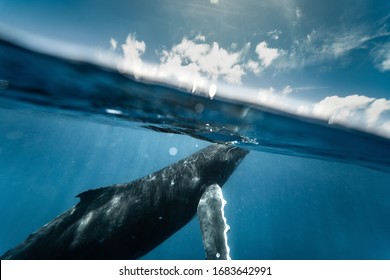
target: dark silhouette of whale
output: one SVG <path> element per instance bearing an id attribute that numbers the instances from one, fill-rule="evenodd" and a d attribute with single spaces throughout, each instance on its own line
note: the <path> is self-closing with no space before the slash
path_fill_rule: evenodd
<path id="1" fill-rule="evenodd" d="M 8 251 L 0 258 L 5 259 L 135 259 L 141 257 L 160 244 L 191 220 L 196 212 L 199 201 L 206 188 L 214 184 L 223 185 L 248 152 L 239 148 L 225 145 L 213 144 L 190 156 L 161 170 L 127 184 L 118 184 L 98 189 L 86 191 L 78 195 L 80 202 L 73 207 L 33 233 L 25 241 Z"/>

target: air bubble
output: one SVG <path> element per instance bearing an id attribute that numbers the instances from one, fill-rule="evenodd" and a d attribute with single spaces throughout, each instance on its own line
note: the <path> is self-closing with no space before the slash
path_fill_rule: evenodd
<path id="1" fill-rule="evenodd" d="M 176 147 L 172 147 L 169 149 L 169 153 L 171 156 L 175 156 L 176 155 L 178 151 Z"/>
<path id="2" fill-rule="evenodd" d="M 198 113 L 202 113 L 204 110 L 204 105 L 200 103 L 197 103 L 195 106 L 195 111 Z"/>

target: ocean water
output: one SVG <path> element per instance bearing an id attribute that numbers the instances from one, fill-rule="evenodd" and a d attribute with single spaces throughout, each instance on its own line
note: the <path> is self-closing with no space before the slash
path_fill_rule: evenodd
<path id="1" fill-rule="evenodd" d="M 300 116 L 261 105 L 216 96 L 212 98 L 201 92 L 194 94 L 184 88 L 127 75 L 110 68 L 79 60 L 66 59 L 31 50 L 0 38 L 0 254 L 20 243 L 31 233 L 79 201 L 74 196 L 85 190 L 133 180 L 151 173 L 189 155 L 213 142 L 233 144 L 251 151 L 222 189 L 227 203 L 225 213 L 230 229 L 228 239 L 232 259 L 390 259 L 390 140 L 367 132 Z M 148 259 L 205 259 L 199 226 L 195 216 L 191 222 L 143 258 Z"/>

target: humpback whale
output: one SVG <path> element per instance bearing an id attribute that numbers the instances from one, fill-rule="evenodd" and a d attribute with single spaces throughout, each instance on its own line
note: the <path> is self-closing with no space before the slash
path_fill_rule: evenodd
<path id="1" fill-rule="evenodd" d="M 6 259 L 135 259 L 147 253 L 160 244 L 191 220 L 196 213 L 199 201 L 207 188 L 213 185 L 223 186 L 230 176 L 248 152 L 236 147 L 217 144 L 213 144 L 186 158 L 149 175 L 129 183 L 110 186 L 86 191 L 78 195 L 80 200 L 76 205 L 36 231 L 29 235 L 27 239 L 12 249 L 8 250 L 1 258 Z"/>

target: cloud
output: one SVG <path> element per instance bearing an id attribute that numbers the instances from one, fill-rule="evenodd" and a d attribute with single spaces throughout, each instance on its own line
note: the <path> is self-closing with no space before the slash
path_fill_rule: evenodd
<path id="1" fill-rule="evenodd" d="M 326 41 L 321 50 L 324 56 L 328 56 L 339 57 L 344 55 L 355 49 L 361 48 L 370 38 L 369 36 L 362 34 L 360 32 L 356 33 L 346 34 L 336 38 L 331 38 L 327 43 Z"/>
<path id="2" fill-rule="evenodd" d="M 205 42 L 206 38 L 204 35 L 200 34 L 199 34 L 195 37 L 195 41 L 198 41 Z"/>
<path id="3" fill-rule="evenodd" d="M 352 60 L 346 58 L 356 50 L 370 49 L 373 43 L 378 44 L 376 40 L 390 35 L 388 31 L 366 25 L 356 27 L 344 28 L 342 32 L 338 29 L 321 28 L 315 29 L 300 38 L 295 39 L 290 48 L 283 51 L 282 55 L 275 66 L 277 69 L 294 69 L 314 65 L 320 65 L 326 62 L 331 62 L 331 65 L 338 65 L 333 62 L 349 63 Z M 382 71 L 386 71 L 390 70 L 390 44 L 376 49 L 376 51 L 370 53 L 374 55 L 377 68 Z"/>
<path id="4" fill-rule="evenodd" d="M 255 51 L 258 56 L 259 62 L 250 59 L 246 62 L 245 67 L 248 70 L 252 72 L 256 75 L 258 75 L 265 69 L 271 66 L 272 63 L 280 56 L 284 54 L 284 52 L 285 51 L 274 48 L 269 48 L 267 43 L 265 41 L 261 41 L 256 47 Z M 282 33 L 281 32 L 277 30 L 273 30 L 268 33 L 269 36 L 279 36 L 277 35 Z"/>
<path id="5" fill-rule="evenodd" d="M 362 30 L 356 29 L 358 30 L 350 30 L 344 34 L 322 31 L 317 30 L 313 30 L 311 33 L 307 34 L 305 40 L 300 43 L 301 49 L 315 61 L 316 60 L 322 61 L 325 60 L 332 60 L 338 58 L 347 54 L 351 51 L 355 49 L 360 48 L 370 39 Z"/>
<path id="6" fill-rule="evenodd" d="M 256 50 L 255 50 L 258 55 L 259 60 L 260 60 L 263 67 L 266 68 L 270 66 L 273 61 L 279 57 L 282 52 L 277 49 L 273 48 L 269 48 L 267 43 L 264 41 L 263 41 L 256 46 Z"/>
<path id="7" fill-rule="evenodd" d="M 266 88 L 262 88 L 258 89 L 258 95 L 260 96 L 265 95 L 263 96 L 268 96 L 272 95 L 277 94 L 277 92 L 273 87 L 270 87 Z"/>
<path id="8" fill-rule="evenodd" d="M 286 109 L 290 110 L 291 108 L 290 106 L 294 104 L 282 104 L 287 102 L 286 96 L 292 92 L 293 92 L 293 88 L 289 85 L 288 85 L 283 88 L 279 90 L 276 90 L 276 89 L 272 87 L 266 88 L 260 88 L 258 91 L 257 97 L 257 101 L 263 104 L 265 104 L 269 106 L 276 105 L 280 108 L 282 109 Z"/>
<path id="9" fill-rule="evenodd" d="M 120 67 L 122 71 L 130 71 L 135 73 L 143 71 L 142 70 L 143 62 L 141 58 L 141 57 L 144 53 L 146 49 L 146 46 L 144 41 L 137 41 L 135 37 L 135 35 L 129 34 L 126 40 L 126 44 L 122 44 L 123 58 L 121 62 Z"/>
<path id="10" fill-rule="evenodd" d="M 352 95 L 344 97 L 334 96 L 330 96 L 315 104 L 313 110 L 314 115 L 324 118 L 334 118 L 337 116 L 338 120 L 347 120 L 355 115 L 358 110 L 362 110 L 366 108 L 374 99 L 366 96 L 356 95 Z"/>
<path id="11" fill-rule="evenodd" d="M 248 54 L 251 48 L 251 43 L 247 43 L 240 49 L 235 42 L 226 49 L 217 42 L 209 43 L 204 35 L 200 33 L 191 39 L 184 37 L 179 43 L 175 44 L 169 49 L 161 51 L 156 50 L 160 63 L 154 67 L 154 73 L 160 78 L 176 77 L 181 81 L 189 81 L 193 78 L 197 80 L 225 81 L 230 84 L 241 85 L 246 74 L 251 73 L 258 76 L 265 70 L 269 68 L 277 70 L 294 69 L 330 60 L 343 55 L 363 44 L 368 38 L 359 33 L 353 33 L 337 39 L 324 38 L 319 30 L 313 30 L 300 41 L 296 41 L 290 50 L 281 49 L 269 47 L 267 41 L 262 41 L 255 46 L 255 56 L 251 57 Z M 146 50 L 146 42 L 137 40 L 134 34 L 129 34 L 124 45 L 119 48 L 116 39 L 110 38 L 111 50 L 121 49 L 122 53 L 122 59 L 119 70 L 133 72 L 137 77 L 145 72 L 145 63 L 143 63 L 142 57 Z M 384 71 L 390 69 L 390 51 L 386 53 L 386 49 L 377 50 L 378 66 Z M 276 40 L 282 31 L 276 29 L 268 32 L 268 36 Z M 287 89 L 283 95 L 290 94 Z"/>
<path id="12" fill-rule="evenodd" d="M 111 38 L 110 41 L 111 49 L 115 51 L 117 47 L 117 41 L 113 38 Z"/>
<path id="13" fill-rule="evenodd" d="M 185 38 L 178 44 L 173 46 L 171 50 L 162 52 L 160 58 L 161 63 L 159 68 L 169 72 L 183 73 L 186 75 L 192 75 L 196 77 L 205 78 L 213 80 L 221 79 L 232 84 L 242 84 L 242 77 L 246 74 L 244 68 L 243 57 L 249 48 L 250 44 L 246 44 L 242 50 L 234 52 L 230 52 L 223 48 L 216 42 L 212 44 L 200 43 Z"/>
<path id="14" fill-rule="evenodd" d="M 387 136 L 390 137 L 390 121 L 386 121 L 388 122 L 384 122 L 380 127 L 381 130 L 385 132 L 387 132 Z"/>
<path id="15" fill-rule="evenodd" d="M 271 31 L 270 31 L 266 34 L 270 37 L 275 40 L 278 40 L 280 35 L 282 34 L 282 31 L 276 29 Z"/>
<path id="16" fill-rule="evenodd" d="M 250 43 L 246 43 L 240 50 L 235 43 L 235 50 L 228 50 L 222 47 L 216 42 L 210 44 L 206 42 L 206 37 L 201 34 L 196 35 L 193 39 L 183 38 L 180 43 L 172 46 L 171 49 L 160 51 L 156 50 L 160 63 L 156 65 L 146 63 L 141 59 L 146 50 L 146 45 L 144 41 L 138 41 L 134 34 L 129 34 L 126 40 L 125 44 L 121 45 L 121 54 L 118 60 L 118 67 L 120 71 L 131 73 L 137 76 L 148 76 L 155 79 L 164 80 L 172 78 L 181 83 L 195 83 L 200 86 L 207 80 L 214 82 L 221 80 L 230 84 L 241 85 L 247 70 L 259 74 L 260 72 L 260 67 L 258 62 L 252 61 L 247 65 L 246 56 L 250 48 Z M 113 37 L 110 41 L 112 51 L 117 49 L 117 41 Z"/>
<path id="17" fill-rule="evenodd" d="M 246 62 L 245 68 L 252 72 L 256 75 L 259 76 L 261 72 L 261 68 L 259 63 L 250 59 Z"/>
<path id="18" fill-rule="evenodd" d="M 302 16 L 302 12 L 300 8 L 298 7 L 296 7 L 295 11 L 296 19 L 299 20 Z"/>
<path id="19" fill-rule="evenodd" d="M 367 125 L 372 126 L 380 119 L 380 115 L 386 111 L 390 111 L 390 100 L 387 100 L 383 98 L 382 99 L 378 99 L 374 100 L 366 110 L 367 121 Z"/>
<path id="20" fill-rule="evenodd" d="M 287 85 L 284 89 L 283 87 L 282 93 L 283 95 L 287 95 L 291 93 L 292 91 L 293 93 L 293 88 L 289 85 Z"/>
<path id="21" fill-rule="evenodd" d="M 388 43 L 379 47 L 375 50 L 373 51 L 374 59 L 376 66 L 379 70 L 383 72 L 388 71 L 390 70 L 390 43 Z"/>
<path id="22" fill-rule="evenodd" d="M 380 66 L 380 70 L 383 71 L 389 71 L 390 69 L 390 54 L 388 54 L 386 58 L 381 62 Z"/>
<path id="23" fill-rule="evenodd" d="M 312 105 L 301 105 L 296 109 L 299 114 L 322 119 L 327 120 L 330 125 L 335 123 L 367 130 L 390 137 L 390 127 L 389 123 L 386 119 L 380 117 L 386 112 L 390 112 L 390 100 L 384 99 L 385 98 L 378 99 L 356 94 L 344 97 L 334 96 L 328 96 L 319 102 Z"/>

